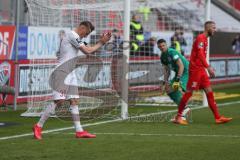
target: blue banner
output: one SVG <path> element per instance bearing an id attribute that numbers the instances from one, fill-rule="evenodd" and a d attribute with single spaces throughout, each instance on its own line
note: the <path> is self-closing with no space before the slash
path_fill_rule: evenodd
<path id="1" fill-rule="evenodd" d="M 27 59 L 27 46 L 28 42 L 27 44 L 28 36 L 28 27 L 26 26 L 21 26 L 19 27 L 18 36 L 18 58 L 19 60 L 23 60 Z M 16 54 L 16 43 L 14 43 L 14 49 L 12 53 L 11 58 L 13 60 L 15 60 Z"/>
<path id="2" fill-rule="evenodd" d="M 26 26 L 21 26 L 19 27 L 18 38 L 18 59 L 27 59 L 27 47 L 28 41 L 27 43 L 28 39 L 28 27 Z"/>

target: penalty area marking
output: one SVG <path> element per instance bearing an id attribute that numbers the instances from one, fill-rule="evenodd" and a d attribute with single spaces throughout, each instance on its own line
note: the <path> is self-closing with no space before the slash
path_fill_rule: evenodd
<path id="1" fill-rule="evenodd" d="M 100 122 L 93 123 L 89 124 L 81 125 L 84 127 L 94 126 L 102 124 L 106 124 L 109 123 L 122 121 L 122 120 L 120 117 L 119 119 L 111 120 Z M 24 134 L 14 135 L 12 136 L 0 137 L 0 141 L 2 140 L 6 140 L 11 139 L 24 137 L 31 136 L 34 134 L 32 133 L 28 133 Z M 178 110 L 170 110 L 172 111 L 167 111 L 155 113 L 152 113 L 138 116 L 130 117 L 129 116 L 129 120 L 131 117 L 131 119 L 136 118 L 147 116 L 155 115 L 160 114 L 173 113 L 177 111 Z M 42 132 L 44 134 L 55 132 L 63 131 L 75 128 L 73 127 L 67 127 L 63 128 L 47 130 Z M 240 103 L 240 101 L 236 101 L 234 102 L 229 102 L 220 104 L 217 106 L 224 106 L 233 104 L 237 104 Z M 201 107 L 197 107 L 190 109 L 192 110 L 196 110 L 204 108 L 206 108 L 206 106 L 199 106 Z"/>

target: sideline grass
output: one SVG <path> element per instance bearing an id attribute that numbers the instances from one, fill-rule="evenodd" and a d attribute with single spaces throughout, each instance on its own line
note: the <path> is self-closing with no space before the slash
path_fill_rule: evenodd
<path id="1" fill-rule="evenodd" d="M 175 125 L 166 121 L 162 122 L 158 121 L 146 122 L 142 121 L 136 122 L 130 121 L 118 122 L 88 127 L 86 129 L 92 132 L 99 133 L 107 133 L 105 134 L 98 134 L 96 139 L 74 139 L 74 130 L 68 130 L 60 132 L 48 134 L 44 134 L 44 139 L 41 141 L 34 140 L 31 136 L 14 139 L 4 140 L 0 141 L 0 146 L 1 160 L 27 160 L 31 159 L 38 160 L 67 160 L 71 159 L 102 160 L 121 160 L 125 159 L 136 160 L 157 160 L 161 159 L 172 160 L 184 160 L 189 159 L 200 160 L 204 159 L 209 160 L 237 160 L 240 156 L 239 148 L 240 148 L 240 104 L 234 104 L 218 108 L 220 112 L 227 116 L 231 116 L 234 118 L 232 122 L 224 125 L 215 125 L 211 111 L 207 108 L 192 111 L 193 122 L 186 126 Z M 36 122 L 38 118 L 25 118 L 19 116 L 21 111 L 11 111 L 7 112 L 0 112 L 0 121 L 19 123 L 8 127 L 0 127 L 0 137 L 31 132 L 31 126 Z M 60 121 L 57 119 L 50 119 L 47 124 L 45 129 L 68 127 L 73 123 L 66 121 Z M 239 92 L 239 87 L 216 89 L 215 90 L 228 93 Z M 226 99 L 224 102 L 238 100 L 240 99 Z M 110 134 L 112 133 L 130 133 L 128 134 Z M 149 134 L 149 136 L 142 136 L 139 134 Z M 173 136 L 177 134 L 178 136 Z"/>

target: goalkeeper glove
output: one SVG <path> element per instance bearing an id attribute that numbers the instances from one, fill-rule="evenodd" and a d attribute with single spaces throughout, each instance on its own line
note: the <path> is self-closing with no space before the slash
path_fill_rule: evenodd
<path id="1" fill-rule="evenodd" d="M 176 76 L 175 81 L 172 86 L 173 90 L 175 91 L 179 90 L 180 86 L 180 79 L 181 78 L 177 77 Z"/>

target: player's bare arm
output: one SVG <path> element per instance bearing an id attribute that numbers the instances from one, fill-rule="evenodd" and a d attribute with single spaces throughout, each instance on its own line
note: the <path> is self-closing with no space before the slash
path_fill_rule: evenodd
<path id="1" fill-rule="evenodd" d="M 110 40 L 111 36 L 111 33 L 105 33 L 107 34 L 103 34 L 98 42 L 98 43 L 93 46 L 89 46 L 81 45 L 79 49 L 84 53 L 87 54 L 91 54 L 95 52 L 100 48 L 106 43 Z"/>
<path id="2" fill-rule="evenodd" d="M 167 82 L 169 78 L 170 74 L 170 69 L 167 65 L 163 65 L 164 70 L 163 68 L 164 80 L 164 82 Z"/>
<path id="3" fill-rule="evenodd" d="M 214 78 L 215 77 L 215 73 L 214 69 L 210 66 L 207 68 L 208 74 L 209 72 L 210 77 Z"/>
<path id="4" fill-rule="evenodd" d="M 164 70 L 163 68 L 164 79 L 165 87 L 166 92 L 169 92 L 170 91 L 170 87 L 168 82 L 170 74 L 170 69 L 167 65 L 163 65 Z"/>
<path id="5" fill-rule="evenodd" d="M 181 59 L 180 58 L 176 61 L 176 65 L 177 64 L 179 69 L 177 74 L 177 78 L 178 76 L 180 78 L 182 75 L 184 70 L 184 66 Z"/>
<path id="6" fill-rule="evenodd" d="M 180 86 L 180 79 L 182 75 L 184 70 L 184 66 L 181 59 L 179 57 L 176 62 L 176 65 L 177 63 L 179 70 L 178 68 L 178 72 L 176 76 L 175 81 L 172 86 L 173 90 L 176 90 L 174 91 L 179 90 Z"/>

